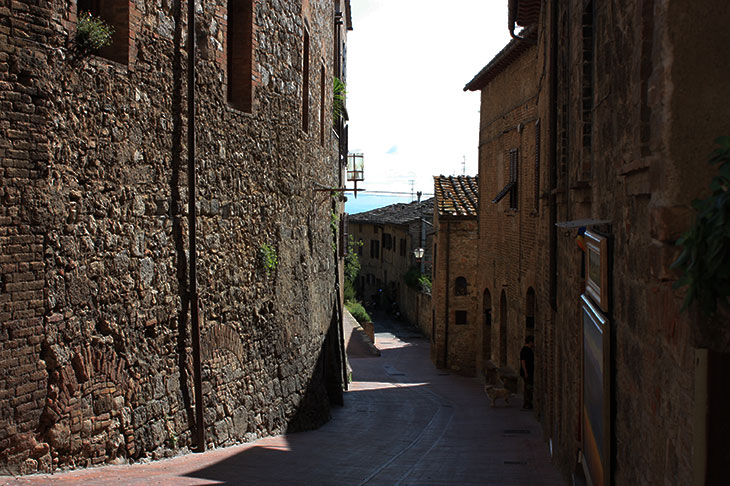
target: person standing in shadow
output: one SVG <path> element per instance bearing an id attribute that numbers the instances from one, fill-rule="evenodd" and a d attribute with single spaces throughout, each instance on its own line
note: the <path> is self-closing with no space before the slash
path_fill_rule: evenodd
<path id="1" fill-rule="evenodd" d="M 523 409 L 533 409 L 533 395 L 534 373 L 534 338 L 532 335 L 528 335 L 525 340 L 525 344 L 520 351 L 520 375 L 523 379 L 524 384 L 523 403 Z"/>

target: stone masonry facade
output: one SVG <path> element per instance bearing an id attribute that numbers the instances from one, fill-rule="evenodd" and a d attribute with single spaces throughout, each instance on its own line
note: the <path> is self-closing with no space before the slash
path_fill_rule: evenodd
<path id="1" fill-rule="evenodd" d="M 360 213 L 348 215 L 348 231 L 358 245 L 357 250 L 361 267 L 355 286 L 359 299 L 368 304 L 373 301 L 373 296 L 380 295 L 378 304 L 387 310 L 392 310 L 392 303 L 396 303 L 401 314 L 408 322 L 422 328 L 430 336 L 430 295 L 417 288 L 412 288 L 406 284 L 405 274 L 412 269 L 420 271 L 421 262 L 416 261 L 414 250 L 418 247 L 424 246 L 423 273 L 427 275 L 431 273 L 431 257 L 430 244 L 433 237 L 431 227 L 433 198 L 422 202 L 399 203 Z"/>
<path id="2" fill-rule="evenodd" d="M 26 473 L 166 456 L 192 446 L 195 425 L 188 290 L 187 158 L 186 3 L 163 0 L 107 1 L 107 19 L 116 27 L 115 43 L 94 55 L 85 55 L 73 46 L 79 11 L 96 2 L 20 0 L 0 0 L 0 463 L 0 473 Z M 208 445 L 217 446 L 323 425 L 342 388 L 339 307 L 336 285 L 339 261 L 333 250 L 332 212 L 341 212 L 341 204 L 317 187 L 337 187 L 340 182 L 339 142 L 332 129 L 332 79 L 346 35 L 350 27 L 349 2 L 327 0 L 286 2 L 275 0 L 232 1 L 212 0 L 197 3 L 196 122 L 198 281 L 200 301 L 204 420 Z M 278 263 L 267 270 L 260 257 L 265 246 L 275 250 Z M 249 57 L 231 55 L 231 41 Z"/>

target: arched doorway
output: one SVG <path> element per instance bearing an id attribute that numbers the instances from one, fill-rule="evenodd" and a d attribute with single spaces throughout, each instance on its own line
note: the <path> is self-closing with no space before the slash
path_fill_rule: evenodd
<path id="1" fill-rule="evenodd" d="M 534 290 L 531 286 L 527 291 L 526 297 L 525 314 L 525 325 L 526 335 L 534 335 L 535 325 L 535 294 Z"/>
<path id="2" fill-rule="evenodd" d="M 482 354 L 482 358 L 484 362 L 491 359 L 491 334 L 492 316 L 491 295 L 488 289 L 485 289 L 483 295 L 483 333 Z"/>
<path id="3" fill-rule="evenodd" d="M 504 290 L 502 290 L 500 300 L 500 337 L 499 335 L 500 343 L 500 366 L 503 367 L 507 365 L 507 309 L 506 294 Z"/>

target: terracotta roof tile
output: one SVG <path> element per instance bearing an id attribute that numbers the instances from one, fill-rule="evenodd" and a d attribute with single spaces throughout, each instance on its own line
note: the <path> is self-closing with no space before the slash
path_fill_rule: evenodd
<path id="1" fill-rule="evenodd" d="M 541 0 L 509 0 L 508 5 L 508 22 L 510 31 L 514 32 L 516 25 L 527 27 L 537 24 L 539 21 L 541 6 Z"/>
<path id="2" fill-rule="evenodd" d="M 439 215 L 452 216 L 467 216 L 476 217 L 478 208 L 478 176 L 434 176 L 435 197 Z"/>

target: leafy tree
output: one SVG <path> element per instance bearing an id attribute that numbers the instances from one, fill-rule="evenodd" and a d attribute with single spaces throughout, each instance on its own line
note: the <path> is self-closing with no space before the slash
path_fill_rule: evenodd
<path id="1" fill-rule="evenodd" d="M 682 271 L 683 275 L 674 285 L 676 289 L 687 285 L 687 291 L 682 310 L 697 301 L 702 312 L 707 315 L 716 313 L 718 300 L 722 299 L 727 300 L 730 295 L 730 137 L 725 136 L 714 140 L 720 147 L 712 153 L 709 160 L 709 164 L 719 164 L 718 174 L 713 178 L 710 185 L 711 193 L 709 197 L 692 201 L 692 205 L 698 214 L 694 224 L 676 243 L 684 248 L 681 254 L 671 267 Z"/>

